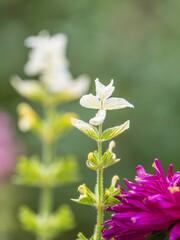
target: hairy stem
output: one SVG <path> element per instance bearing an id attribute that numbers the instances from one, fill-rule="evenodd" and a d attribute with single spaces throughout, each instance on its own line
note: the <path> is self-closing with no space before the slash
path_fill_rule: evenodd
<path id="1" fill-rule="evenodd" d="M 101 240 L 101 232 L 103 220 L 103 208 L 102 203 L 103 185 L 103 169 L 99 170 L 97 170 L 97 177 L 98 199 L 98 204 L 97 209 L 98 207 L 97 218 L 97 222 L 95 234 L 95 239 L 93 240 Z M 99 136 L 98 147 L 99 157 L 99 161 L 101 161 L 102 155 L 102 144 L 101 140 L 102 130 L 102 124 L 100 124 L 99 127 Z"/>

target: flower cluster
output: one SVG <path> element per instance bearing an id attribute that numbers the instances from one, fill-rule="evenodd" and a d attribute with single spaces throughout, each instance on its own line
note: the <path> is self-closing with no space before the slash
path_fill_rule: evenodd
<path id="1" fill-rule="evenodd" d="M 156 159 L 153 165 L 156 171 L 156 175 L 146 173 L 143 167 L 139 165 L 136 169 L 137 175 L 135 178 L 137 184 L 124 180 L 129 190 L 128 192 L 121 188 L 121 196 L 117 196 L 115 197 L 123 203 L 112 207 L 107 210 L 115 212 L 111 220 L 105 222 L 105 225 L 110 225 L 110 229 L 103 231 L 103 237 L 106 239 L 114 238 L 116 240 L 145 240 L 147 236 L 154 232 L 169 228 L 170 233 L 168 238 L 171 240 L 175 240 L 180 238 L 180 171 L 173 175 L 173 165 L 169 166 L 167 177 L 165 175 L 159 161 Z"/>
<path id="2" fill-rule="evenodd" d="M 88 90 L 89 86 L 89 77 L 85 75 L 80 75 L 75 81 L 73 78 L 69 70 L 69 63 L 66 57 L 67 36 L 63 34 L 57 34 L 51 37 L 47 31 L 41 31 L 38 36 L 32 36 L 26 39 L 25 44 L 27 47 L 31 48 L 28 61 L 26 64 L 24 69 L 26 74 L 30 76 L 35 76 L 39 75 L 39 81 L 33 80 L 28 80 L 24 81 L 17 77 L 12 78 L 11 82 L 13 86 L 19 94 L 32 100 L 46 103 L 47 99 L 51 104 L 55 104 L 66 101 L 70 101 L 76 99 L 80 97 Z"/>

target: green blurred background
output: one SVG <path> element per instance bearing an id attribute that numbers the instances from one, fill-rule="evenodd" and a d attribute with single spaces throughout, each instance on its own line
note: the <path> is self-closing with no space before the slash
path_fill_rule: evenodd
<path id="1" fill-rule="evenodd" d="M 92 80 L 90 91 L 94 93 L 94 79 L 98 77 L 104 84 L 108 84 L 113 77 L 115 88 L 114 96 L 123 97 L 135 106 L 135 109 L 127 109 L 108 112 L 104 128 L 121 124 L 127 120 L 132 120 L 130 129 L 117 138 L 115 152 L 122 159 L 118 164 L 106 170 L 104 184 L 109 187 L 112 176 L 116 174 L 120 176 L 120 182 L 124 187 L 123 178 L 134 179 L 136 165 L 143 164 L 148 171 L 154 171 L 150 168 L 155 157 L 159 158 L 166 172 L 169 164 L 173 162 L 175 171 L 179 169 L 179 161 L 180 149 L 179 145 L 180 99 L 180 30 L 179 26 L 180 16 L 180 0 L 174 0 L 92 0 L 0 0 L 0 108 L 8 112 L 17 123 L 16 107 L 18 103 L 24 100 L 16 94 L 9 83 L 10 77 L 15 74 L 25 77 L 23 70 L 24 65 L 27 60 L 28 51 L 24 46 L 24 39 L 32 35 L 36 35 L 43 29 L 49 30 L 51 34 L 60 33 L 66 33 L 69 39 L 67 55 L 71 65 L 70 69 L 74 77 L 84 73 L 88 73 Z M 58 152 L 63 155 L 71 153 L 76 155 L 81 169 L 81 182 L 55 190 L 55 208 L 64 203 L 69 203 L 76 216 L 77 227 L 72 231 L 64 234 L 60 239 L 68 240 L 75 239 L 78 232 L 81 231 L 89 237 L 93 230 L 96 218 L 95 210 L 87 206 L 81 206 L 70 201 L 70 198 L 78 198 L 77 188 L 80 183 L 86 182 L 89 187 L 93 188 L 96 178 L 95 173 L 87 168 L 85 163 L 88 153 L 96 148 L 95 143 L 77 130 L 73 129 L 58 143 Z M 38 193 L 37 189 L 13 186 L 10 182 L 2 182 L 0 186 L 0 240 L 35 239 L 32 235 L 21 230 L 17 218 L 18 205 L 29 204 L 33 210 L 37 210 Z M 28 155 L 40 153 L 40 142 L 30 133 L 22 134 L 17 130 L 18 134 L 26 146 L 26 151 Z M 62 106 L 66 110 L 78 112 L 81 119 L 87 121 L 94 115 L 95 111 L 82 108 L 78 101 Z M 108 147 L 106 142 L 104 148 Z"/>

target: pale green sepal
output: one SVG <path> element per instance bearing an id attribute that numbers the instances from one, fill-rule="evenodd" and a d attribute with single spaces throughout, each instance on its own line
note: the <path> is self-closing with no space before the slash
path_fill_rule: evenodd
<path id="1" fill-rule="evenodd" d="M 120 159 L 116 159 L 115 156 L 115 154 L 113 153 L 108 149 L 104 154 L 102 158 L 101 157 L 101 162 L 99 159 L 98 153 L 96 150 L 94 153 L 90 153 L 88 156 L 88 160 L 86 162 L 87 165 L 90 169 L 97 170 L 103 169 L 108 167 L 118 162 L 119 160 L 120 162 Z"/>
<path id="2" fill-rule="evenodd" d="M 57 211 L 52 214 L 48 215 L 39 215 L 33 212 L 29 207 L 25 207 L 25 206 L 20 208 L 19 217 L 24 229 L 33 233 L 39 237 L 43 239 L 45 238 L 50 239 L 55 238 L 59 233 L 72 229 L 75 225 L 74 221 L 74 217 L 68 205 L 63 205 L 59 207 Z"/>
<path id="3" fill-rule="evenodd" d="M 119 126 L 116 126 L 112 128 L 110 128 L 104 131 L 101 138 L 102 141 L 106 141 L 111 139 L 115 137 L 123 132 L 129 128 L 130 121 L 129 120 L 127 121 L 123 124 Z"/>
<path id="4" fill-rule="evenodd" d="M 120 188 L 116 188 L 115 186 L 117 181 L 119 178 L 116 174 L 112 179 L 111 185 L 107 190 L 106 188 L 103 194 L 102 202 L 103 202 L 105 207 L 112 206 L 120 203 L 121 202 L 114 197 L 116 195 L 120 195 Z"/>
<path id="5" fill-rule="evenodd" d="M 108 149 L 104 154 L 102 158 L 102 164 L 103 168 L 105 168 L 110 166 L 120 161 L 120 159 L 116 159 L 115 156 L 115 154 Z"/>
<path id="6" fill-rule="evenodd" d="M 89 240 L 81 233 L 78 234 L 78 239 L 76 240 Z"/>
<path id="7" fill-rule="evenodd" d="M 115 205 L 120 203 L 120 201 L 113 196 L 118 195 L 120 195 L 120 189 L 118 189 L 114 190 L 111 194 L 110 192 L 110 196 L 104 201 L 104 203 L 106 207 Z"/>
<path id="8" fill-rule="evenodd" d="M 96 127 L 92 126 L 92 125 L 85 122 L 81 120 L 75 118 L 71 118 L 71 122 L 73 126 L 74 126 L 87 135 L 92 138 L 96 140 L 98 140 L 98 131 Z"/>
<path id="9" fill-rule="evenodd" d="M 79 199 L 71 199 L 71 200 L 81 204 L 84 204 L 96 206 L 97 202 L 96 197 L 89 189 L 85 184 L 81 185 L 80 185 L 78 189 L 78 191 L 79 191 L 81 195 L 80 195 Z"/>

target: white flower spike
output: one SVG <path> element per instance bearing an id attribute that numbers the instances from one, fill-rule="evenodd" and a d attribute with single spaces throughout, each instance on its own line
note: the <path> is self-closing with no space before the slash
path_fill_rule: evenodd
<path id="1" fill-rule="evenodd" d="M 113 85 L 113 80 L 111 80 L 110 84 L 106 86 L 105 86 L 99 82 L 99 78 L 95 80 L 96 86 L 96 96 L 95 96 L 91 94 L 85 95 L 80 99 L 80 103 L 83 107 L 95 109 L 107 110 L 111 110 L 120 109 L 128 107 L 134 108 L 134 106 L 124 99 L 122 98 L 109 98 L 112 94 L 115 88 Z"/>
<path id="2" fill-rule="evenodd" d="M 68 61 L 65 55 L 66 53 L 67 39 L 66 35 L 62 34 L 57 34 L 53 36 L 49 35 L 48 31 L 45 30 L 40 32 L 38 36 L 32 36 L 27 38 L 25 42 L 26 46 L 32 49 L 29 55 L 29 59 L 26 65 L 25 66 L 25 72 L 29 75 L 34 75 L 41 74 L 45 72 L 54 71 L 59 69 L 63 70 L 63 69 L 68 67 Z"/>

